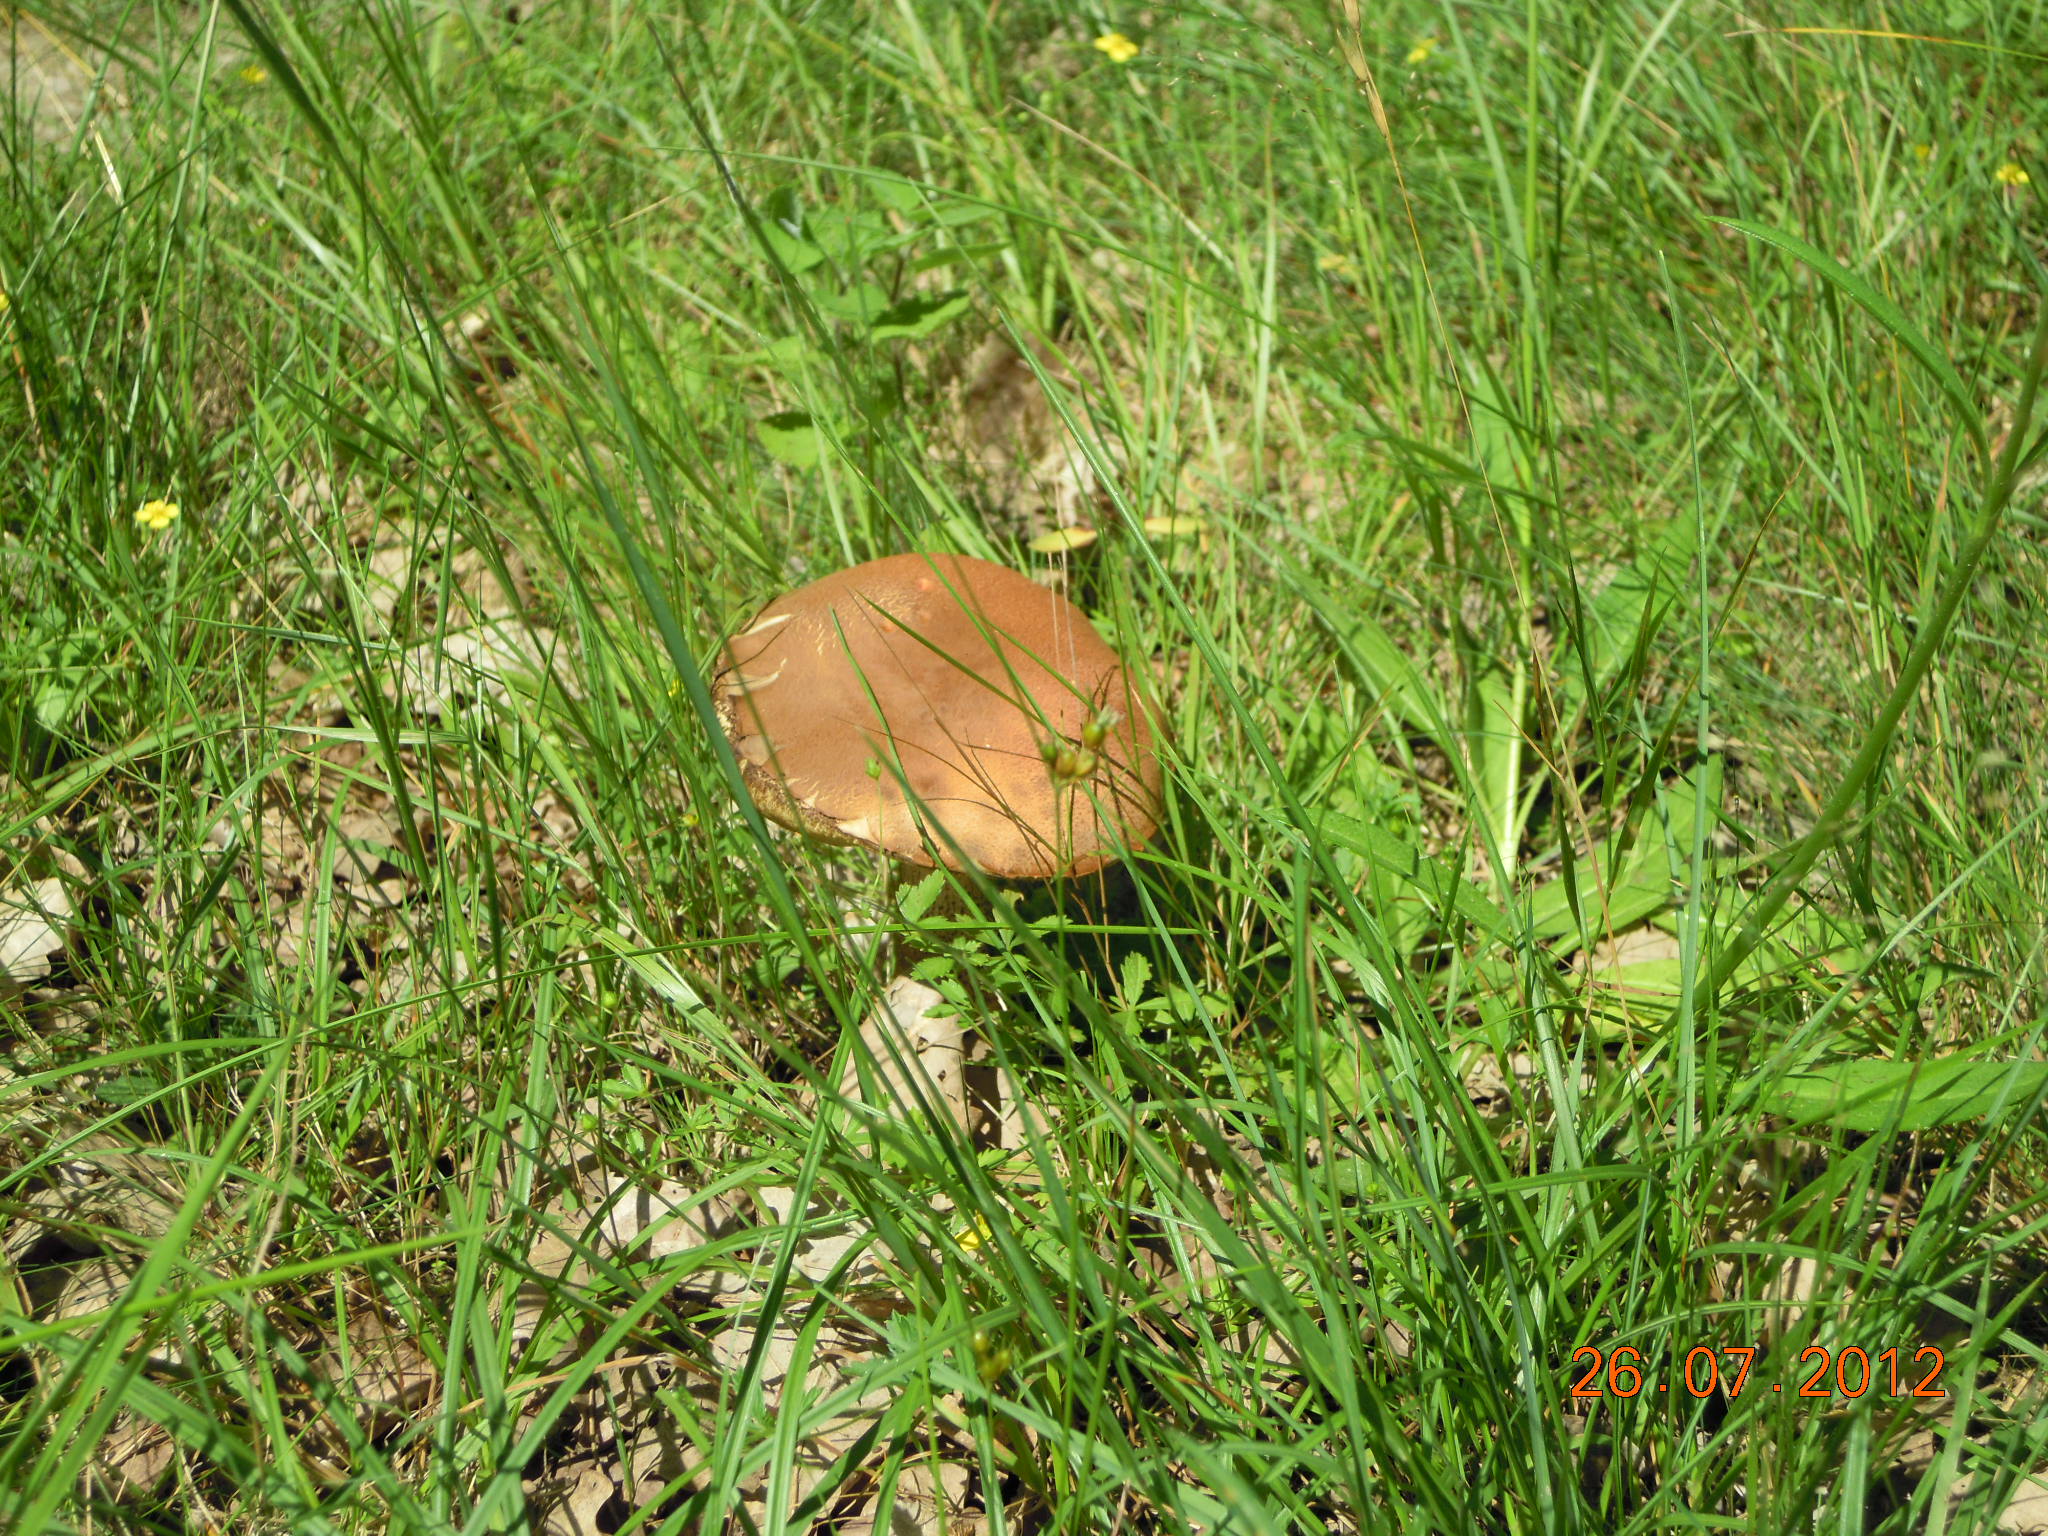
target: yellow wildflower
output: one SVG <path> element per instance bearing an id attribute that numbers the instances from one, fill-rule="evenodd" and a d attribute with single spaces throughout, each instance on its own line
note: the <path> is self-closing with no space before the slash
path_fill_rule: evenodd
<path id="1" fill-rule="evenodd" d="M 2003 186 L 2016 187 L 2028 184 L 2030 180 L 2029 173 L 2017 163 L 2008 161 L 2000 165 L 1994 173 L 1994 179 Z"/>
<path id="2" fill-rule="evenodd" d="M 977 1214 L 970 1225 L 961 1230 L 957 1235 L 957 1241 L 963 1249 L 971 1252 L 979 1249 L 992 1238 L 992 1233 L 986 1218 Z"/>
<path id="3" fill-rule="evenodd" d="M 1100 36 L 1093 42 L 1093 47 L 1108 56 L 1112 63 L 1125 64 L 1140 52 L 1140 45 L 1121 32 L 1110 32 Z"/>
<path id="4" fill-rule="evenodd" d="M 1319 271 L 1347 280 L 1355 279 L 1358 274 L 1356 263 L 1351 255 L 1340 252 L 1329 252 L 1319 257 L 1316 264 Z"/>
<path id="5" fill-rule="evenodd" d="M 262 84 L 269 78 L 267 70 L 259 64 L 251 63 L 243 67 L 239 72 L 239 78 L 244 82 L 252 86 Z"/>
<path id="6" fill-rule="evenodd" d="M 1929 143 L 1919 143 L 1912 146 L 1911 152 L 1915 160 L 1923 163 L 1929 160 L 1933 153 L 1933 146 Z"/>
<path id="7" fill-rule="evenodd" d="M 11 302 L 7 294 L 4 290 L 0 290 L 0 315 L 6 314 L 11 306 Z"/>
<path id="8" fill-rule="evenodd" d="M 1405 62 L 1410 66 L 1418 66 L 1426 62 L 1433 54 L 1439 45 L 1438 39 L 1432 34 L 1416 42 L 1407 53 Z"/>
<path id="9" fill-rule="evenodd" d="M 181 515 L 177 504 L 168 500 L 156 499 L 144 503 L 134 514 L 137 523 L 155 532 L 162 532 Z"/>

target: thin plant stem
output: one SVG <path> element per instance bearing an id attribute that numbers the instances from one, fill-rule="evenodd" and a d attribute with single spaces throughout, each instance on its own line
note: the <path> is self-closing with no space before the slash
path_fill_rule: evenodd
<path id="1" fill-rule="evenodd" d="M 1716 996 L 1763 941 L 1773 921 L 1820 857 L 1840 842 L 1855 804 L 1878 770 L 1905 713 L 1916 697 L 1957 615 L 1983 557 L 1999 529 L 2015 485 L 2044 370 L 2048 370 L 2048 297 L 2043 299 L 2011 427 L 1997 461 L 1980 512 L 1939 595 L 1933 613 L 1916 638 L 1894 686 L 1855 757 L 1809 832 L 1793 846 L 1776 874 L 1752 900 L 1732 941 L 1719 952 L 1703 988 L 1707 997 Z"/>

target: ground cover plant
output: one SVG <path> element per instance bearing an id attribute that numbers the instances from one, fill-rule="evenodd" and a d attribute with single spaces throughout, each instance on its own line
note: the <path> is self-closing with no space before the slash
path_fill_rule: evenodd
<path id="1" fill-rule="evenodd" d="M 1871 6 L 1190 4 L 1119 13 L 1042 5 L 131 3 L 9 11 L 0 241 L 0 1529 L 107 1531 L 2021 1531 L 2047 1528 L 2043 697 L 2048 7 L 2012 0 Z M 769 828 L 745 799 L 709 693 L 723 641 L 774 595 L 844 565 L 918 549 L 1019 567 L 1073 598 L 1154 692 L 1167 791 L 1160 832 L 1109 876 L 1029 888 L 909 871 Z"/>

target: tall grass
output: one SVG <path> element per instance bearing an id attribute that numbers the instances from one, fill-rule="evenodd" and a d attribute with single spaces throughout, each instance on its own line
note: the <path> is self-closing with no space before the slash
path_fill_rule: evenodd
<path id="1" fill-rule="evenodd" d="M 1131 17 L 1022 6 L 294 7 L 230 0 L 17 14 L 0 251 L 4 893 L 63 891 L 55 969 L 0 995 L 0 1507 L 20 1529 L 542 1530 L 564 1466 L 623 1466 L 605 1529 L 831 1529 L 940 1462 L 964 1467 L 970 1516 L 992 1530 L 1995 1530 L 2042 1464 L 2041 737 L 2040 114 L 2048 13 L 2009 0 L 1861 15 L 1670 5 L 1180 6 Z M 706 691 L 724 634 L 798 579 L 903 549 L 955 549 L 1046 572 L 1157 685 L 1170 775 L 1163 830 L 1104 890 L 938 890 L 772 831 L 748 805 Z M 863 1023 L 902 966 L 944 995 L 1021 1098 L 1009 1147 L 974 1142 L 931 1106 L 884 1121 L 839 1102 Z M 994 337 L 1060 434 L 1094 544 L 1056 557 L 975 392 Z M 678 1202 L 705 1230 L 651 1250 L 612 1243 L 589 1198 L 603 1175 Z M 1892 1349 L 1908 1389 L 1801 1396 L 1815 1360 Z M 108 1451 L 153 1424 L 168 1438 L 163 1474 L 124 1485 Z M 1729 1376 L 1754 1347 L 1744 1390 L 1687 1391 L 1695 1350 Z M 390 1338 L 412 1350 L 403 1402 L 380 1399 Z M 77 1303 L 80 1262 L 111 1257 L 113 1289 Z M 132 514 L 162 496 L 182 515 L 155 533 Z M 1911 1396 L 1937 1346 L 1943 1397 Z"/>

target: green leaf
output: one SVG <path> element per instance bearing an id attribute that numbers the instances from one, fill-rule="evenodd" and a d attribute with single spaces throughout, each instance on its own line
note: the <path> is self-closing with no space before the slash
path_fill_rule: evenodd
<path id="1" fill-rule="evenodd" d="M 869 170 L 868 187 L 878 200 L 893 211 L 908 215 L 921 211 L 924 205 L 924 196 L 918 184 L 888 172 Z"/>
<path id="2" fill-rule="evenodd" d="M 1317 830 L 1328 842 L 1366 858 L 1378 868 L 1417 890 L 1444 917 L 1454 911 L 1473 923 L 1484 935 L 1505 928 L 1506 916 L 1481 893 L 1477 886 L 1449 867 L 1387 830 L 1351 817 L 1329 812 L 1318 819 Z"/>
<path id="3" fill-rule="evenodd" d="M 1355 610 L 1332 601 L 1328 610 L 1318 609 L 1359 681 L 1370 690 L 1374 704 L 1390 709 L 1403 723 L 1429 736 L 1448 751 L 1458 750 L 1446 705 L 1420 670 L 1378 622 Z"/>
<path id="4" fill-rule="evenodd" d="M 1791 234 L 1746 220 L 1723 218 L 1717 221 L 1791 254 L 1859 304 L 1926 368 L 1957 405 L 1972 436 L 1982 445 L 1981 407 L 1945 356 L 1913 325 L 1899 305 L 1864 279 L 1822 251 Z"/>
<path id="5" fill-rule="evenodd" d="M 883 315 L 890 312 L 886 293 L 875 283 L 860 281 L 838 293 L 814 291 L 812 295 L 813 303 L 821 313 L 841 321 L 864 324 L 877 323 Z"/>
<path id="6" fill-rule="evenodd" d="M 737 354 L 734 361 L 742 365 L 771 365 L 783 370 L 794 372 L 807 360 L 816 357 L 807 336 L 797 333 L 777 338 L 766 346 Z"/>
<path id="7" fill-rule="evenodd" d="M 894 416 L 902 409 L 904 402 L 900 385 L 893 379 L 883 379 L 862 393 L 859 403 L 860 416 L 869 426 L 880 426 Z"/>
<path id="8" fill-rule="evenodd" d="M 1141 952 L 1133 951 L 1125 956 L 1120 967 L 1120 993 L 1123 1001 L 1128 1005 L 1134 1005 L 1139 1002 L 1152 975 L 1150 960 Z"/>
<path id="9" fill-rule="evenodd" d="M 985 204 L 959 199 L 941 202 L 933 211 L 934 221 L 942 227 L 955 228 L 991 217 L 998 210 Z"/>
<path id="10" fill-rule="evenodd" d="M 773 192 L 762 202 L 761 209 L 764 219 L 778 226 L 791 238 L 802 238 L 804 231 L 804 212 L 800 194 L 794 185 L 784 185 Z"/>
<path id="11" fill-rule="evenodd" d="M 913 273 L 923 273 L 958 262 L 977 262 L 996 255 L 1009 248 L 1011 243 L 1007 238 L 952 246 L 918 257 L 910 263 L 908 270 Z"/>
<path id="12" fill-rule="evenodd" d="M 772 414 L 757 421 L 756 430 L 763 446 L 772 457 L 788 466 L 801 469 L 815 467 L 822 454 L 822 437 L 811 415 L 802 411 L 786 411 Z"/>
<path id="13" fill-rule="evenodd" d="M 1559 877 L 1533 891 L 1529 910 L 1534 934 L 1541 938 L 1557 938 L 1576 932 L 1576 947 L 1590 948 L 1606 934 L 1622 932 L 1679 900 L 1698 807 L 1697 774 L 1705 773 L 1707 815 L 1714 817 L 1721 802 L 1722 760 L 1714 756 L 1684 778 L 1661 788 L 1640 822 L 1619 869 L 1615 871 L 1611 844 L 1603 844 L 1590 862 L 1581 862 L 1572 884 Z"/>
<path id="14" fill-rule="evenodd" d="M 1475 681 L 1468 704 L 1467 745 L 1479 787 L 1490 810 L 1516 811 L 1509 800 L 1514 781 L 1515 753 L 1523 734 L 1523 719 L 1516 713 L 1513 683 L 1503 668 L 1490 665 Z"/>
<path id="15" fill-rule="evenodd" d="M 805 235 L 846 271 L 857 270 L 879 254 L 907 243 L 916 238 L 916 230 L 897 230 L 880 215 L 870 210 L 822 209 L 807 223 Z"/>
<path id="16" fill-rule="evenodd" d="M 935 869 L 901 893 L 899 904 L 902 915 L 907 922 L 916 923 L 925 916 L 945 888 L 946 878 L 944 871 Z"/>
<path id="17" fill-rule="evenodd" d="M 1497 488 L 1527 488 L 1536 476 L 1528 457 L 1521 422 L 1508 403 L 1506 391 L 1500 379 L 1483 358 L 1467 358 L 1465 394 L 1470 408 L 1470 430 L 1474 455 L 1487 485 Z"/>
<path id="18" fill-rule="evenodd" d="M 1576 630 L 1567 630 L 1567 645 L 1562 648 L 1570 660 L 1561 670 L 1557 686 L 1573 708 L 1594 702 L 1625 669 L 1639 666 L 1653 649 L 1662 622 L 1681 586 L 1692 556 L 1693 525 L 1690 518 L 1673 518 L 1644 546 L 1634 562 L 1616 572 L 1604 588 L 1560 616 L 1567 625 L 1576 620 Z"/>
<path id="19" fill-rule="evenodd" d="M 871 337 L 878 341 L 899 338 L 915 339 L 924 337 L 966 311 L 972 302 L 968 291 L 956 289 L 945 293 L 901 301 L 875 316 L 871 326 Z"/>
<path id="20" fill-rule="evenodd" d="M 1981 1119 L 1997 1111 L 2010 1113 L 2032 1107 L 2048 1090 L 2048 1062 L 1995 1062 L 1949 1057 L 1917 1062 L 1878 1059 L 1843 1062 L 1770 1077 L 1759 1090 L 1759 1108 L 1803 1124 L 1821 1124 L 1867 1134 L 1891 1130 L 1910 1132 Z"/>
<path id="21" fill-rule="evenodd" d="M 792 273 L 806 272 L 826 259 L 824 253 L 807 237 L 802 203 L 794 188 L 785 187 L 772 194 L 762 206 L 761 230 L 772 251 Z"/>
<path id="22" fill-rule="evenodd" d="M 767 224 L 763 228 L 767 242 L 790 272 L 801 274 L 817 266 L 825 260 L 824 253 L 809 242 L 791 237 L 777 225 Z"/>
<path id="23" fill-rule="evenodd" d="M 62 732 L 72 719 L 84 691 L 80 675 L 75 669 L 65 669 L 35 691 L 32 703 L 32 713 L 36 724 L 45 732 L 55 734 Z"/>
<path id="24" fill-rule="evenodd" d="M 109 1105 L 124 1106 L 134 1105 L 164 1091 L 164 1084 L 160 1079 L 146 1073 L 125 1073 L 103 1079 L 94 1085 L 93 1094 L 99 1101 Z"/>

